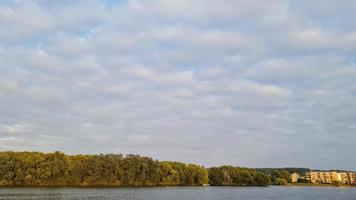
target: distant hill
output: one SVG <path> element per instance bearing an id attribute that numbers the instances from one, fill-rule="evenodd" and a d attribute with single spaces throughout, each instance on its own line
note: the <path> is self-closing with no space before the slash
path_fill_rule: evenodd
<path id="1" fill-rule="evenodd" d="M 305 173 L 311 170 L 308 168 L 299 168 L 291 167 L 287 167 L 285 168 L 255 168 L 256 171 L 262 172 L 267 174 L 271 174 L 273 170 L 274 171 L 286 171 L 290 173 L 297 173 L 302 176 L 305 176 Z"/>

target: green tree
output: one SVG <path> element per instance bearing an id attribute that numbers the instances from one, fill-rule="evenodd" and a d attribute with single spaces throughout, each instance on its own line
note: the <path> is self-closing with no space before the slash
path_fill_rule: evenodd
<path id="1" fill-rule="evenodd" d="M 276 178 L 274 184 L 279 185 L 286 185 L 288 183 L 286 179 L 278 178 Z"/>
<path id="2" fill-rule="evenodd" d="M 255 177 L 255 181 L 256 185 L 261 186 L 266 186 L 270 184 L 270 180 L 268 176 L 263 173 L 259 172 L 258 172 Z"/>

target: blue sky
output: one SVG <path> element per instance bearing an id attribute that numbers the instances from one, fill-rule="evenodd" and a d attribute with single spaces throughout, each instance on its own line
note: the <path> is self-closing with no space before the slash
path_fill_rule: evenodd
<path id="1" fill-rule="evenodd" d="M 150 156 L 162 160 L 175 160 L 203 164 L 207 166 L 226 164 L 255 167 L 273 167 L 296 166 L 327 169 L 335 168 L 356 170 L 356 124 L 356 20 L 356 2 L 349 0 L 319 0 L 307 1 L 269 0 L 265 1 L 247 0 L 207 0 L 181 1 L 169 0 L 81 1 L 5 0 L 0 3 L 0 150 L 61 151 L 72 154 L 83 153 L 134 153 Z"/>

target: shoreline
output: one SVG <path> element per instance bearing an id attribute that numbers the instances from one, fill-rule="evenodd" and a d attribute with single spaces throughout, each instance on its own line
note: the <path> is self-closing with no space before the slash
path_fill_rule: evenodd
<path id="1" fill-rule="evenodd" d="M 202 188 L 216 187 L 219 188 L 229 188 L 233 187 L 238 188 L 244 188 L 255 187 L 259 188 L 278 187 L 307 187 L 314 188 L 312 187 L 329 188 L 356 188 L 356 185 L 345 185 L 337 186 L 326 184 L 301 184 L 289 183 L 286 185 L 279 185 L 257 186 L 230 186 L 226 185 L 222 186 L 205 186 L 201 185 L 183 186 L 175 185 L 177 186 L 73 186 L 75 185 L 69 186 L 0 186 L 0 190 L 3 189 L 8 189 L 29 188 L 54 188 L 52 189 L 61 188 L 74 188 L 80 189 L 101 188 L 105 189 L 106 188 L 115 188 L 119 189 L 130 188 L 146 188 L 144 189 L 151 188 L 185 188 L 189 187 Z"/>
<path id="2" fill-rule="evenodd" d="M 292 187 L 326 187 L 341 188 L 345 188 L 356 187 L 356 185 L 338 185 L 340 186 L 329 184 L 321 184 L 305 183 L 289 183 L 286 185 L 281 185 L 279 186 Z"/>

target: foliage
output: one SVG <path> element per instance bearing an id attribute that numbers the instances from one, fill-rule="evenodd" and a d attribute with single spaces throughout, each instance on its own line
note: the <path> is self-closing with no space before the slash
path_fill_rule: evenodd
<path id="1" fill-rule="evenodd" d="M 180 185 L 202 185 L 208 183 L 208 172 L 204 167 L 196 165 L 176 162 L 160 162 L 151 158 L 134 155 L 130 155 L 124 156 L 120 154 L 80 155 L 66 155 L 60 152 L 50 153 L 46 154 L 37 152 L 0 152 L 0 186 L 139 186 Z"/>
<path id="2" fill-rule="evenodd" d="M 330 183 L 334 186 L 341 186 L 342 185 L 340 181 L 334 180 Z"/>
<path id="3" fill-rule="evenodd" d="M 266 186 L 270 184 L 270 182 L 271 182 L 269 177 L 265 174 L 261 172 L 257 172 L 255 179 L 256 185 L 259 186 Z"/>
<path id="4" fill-rule="evenodd" d="M 310 181 L 305 178 L 300 178 L 296 181 L 299 183 L 310 183 L 308 182 Z"/>
<path id="5" fill-rule="evenodd" d="M 277 185 L 286 185 L 288 183 L 286 179 L 278 178 L 276 178 L 274 184 Z"/>
<path id="6" fill-rule="evenodd" d="M 289 174 L 296 173 L 302 176 L 305 176 L 307 171 L 308 172 L 311 170 L 307 168 L 256 168 L 256 171 L 263 172 L 266 174 L 271 174 L 273 170 L 274 171 L 285 171 L 289 173 Z"/>
<path id="7" fill-rule="evenodd" d="M 263 172 L 269 176 L 272 183 L 272 184 L 277 185 L 281 185 L 281 180 L 288 182 L 291 182 L 291 176 L 290 172 L 289 172 L 285 170 L 277 169 L 266 168 L 264 169 L 257 169 L 257 171 L 262 172 Z M 283 183 L 282 185 L 284 185 Z"/>
<path id="8" fill-rule="evenodd" d="M 257 172 L 253 169 L 247 168 L 242 168 L 230 166 L 223 166 L 219 167 L 213 167 L 208 169 L 209 175 L 209 185 L 220 186 L 265 186 L 270 184 L 270 180 L 268 176 L 267 176 L 263 173 Z"/>

